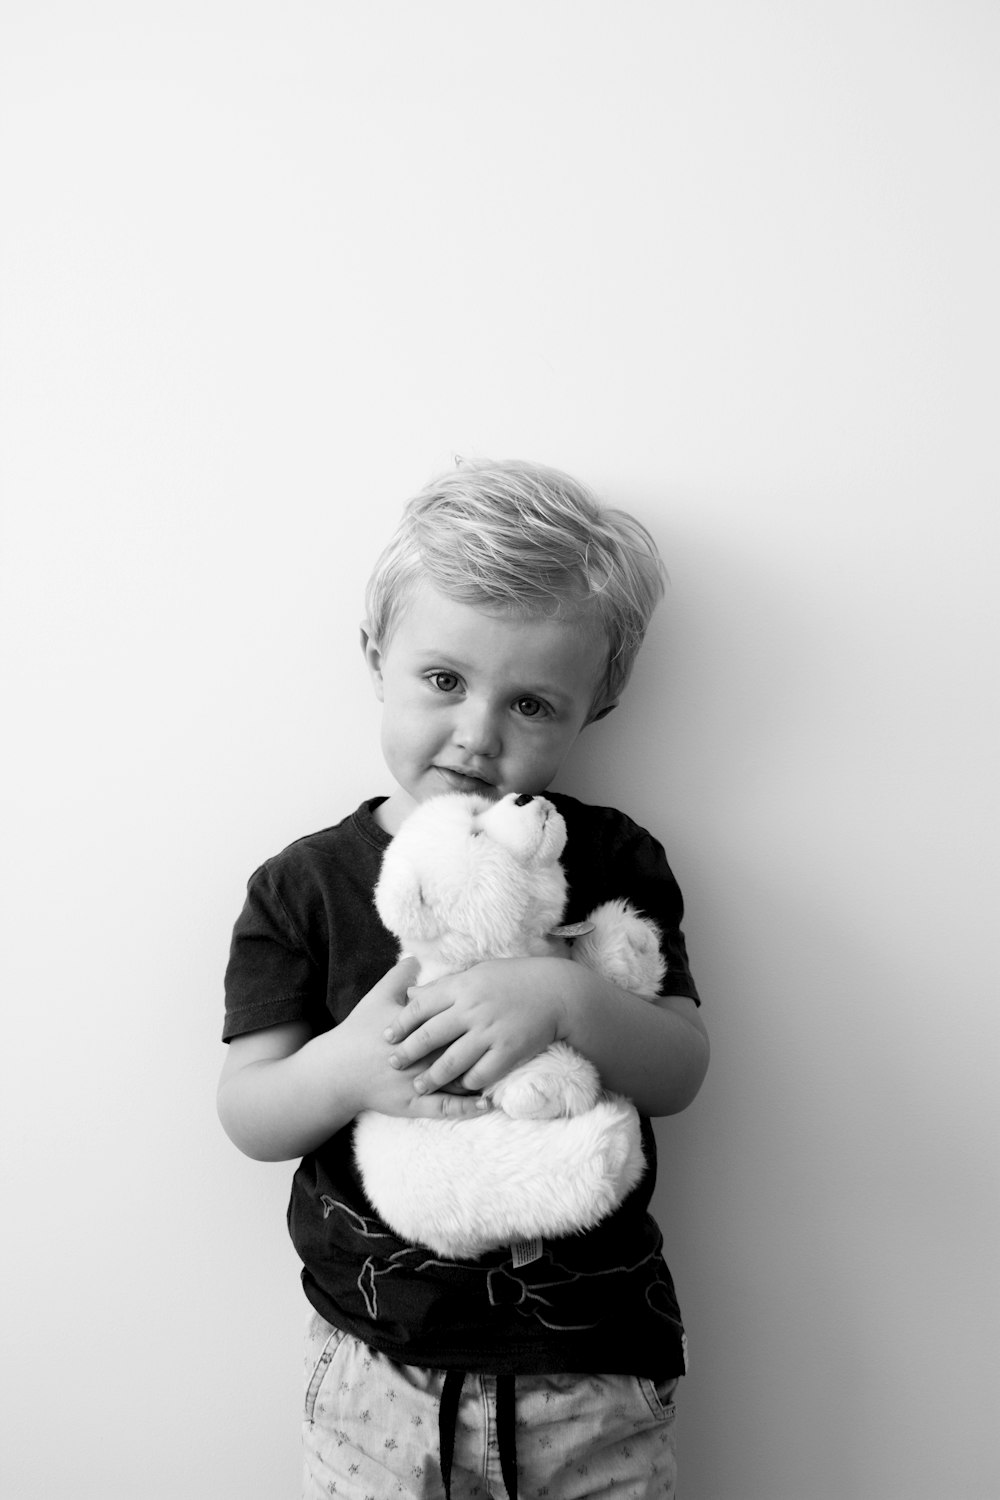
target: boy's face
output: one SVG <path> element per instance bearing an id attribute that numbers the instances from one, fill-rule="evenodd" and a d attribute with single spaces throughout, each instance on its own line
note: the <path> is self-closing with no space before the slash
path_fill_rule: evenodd
<path id="1" fill-rule="evenodd" d="M 454 601 L 423 582 L 413 589 L 384 652 L 363 632 L 365 654 L 378 698 L 383 703 L 382 744 L 385 761 L 399 788 L 377 809 L 376 818 L 386 830 L 394 834 L 410 811 L 429 797 L 450 791 L 475 792 L 497 798 L 509 792 L 539 793 L 548 786 L 589 716 L 607 653 L 600 626 L 586 619 L 519 618 Z"/>

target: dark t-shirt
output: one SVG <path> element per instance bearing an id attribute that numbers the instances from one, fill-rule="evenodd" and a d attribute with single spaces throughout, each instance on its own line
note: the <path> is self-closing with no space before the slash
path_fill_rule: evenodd
<path id="1" fill-rule="evenodd" d="M 364 1196 L 353 1159 L 351 1125 L 304 1158 L 294 1177 L 288 1218 L 308 1299 L 326 1319 L 401 1362 L 484 1373 L 569 1371 L 636 1374 L 662 1378 L 684 1373 L 684 1332 L 658 1229 L 647 1210 L 655 1178 L 655 1144 L 648 1120 L 641 1123 L 648 1171 L 616 1212 L 590 1232 L 545 1242 L 540 1256 L 524 1265 L 509 1247 L 472 1260 L 448 1260 L 399 1239 L 379 1220 Z M 226 981 L 225 1039 L 277 1024 L 304 1021 L 317 1033 L 337 1025 L 396 961 L 398 946 L 375 912 L 372 895 L 389 837 L 374 820 L 375 798 L 336 826 L 301 839 L 255 871 L 234 933 Z M 580 921 L 602 901 L 623 896 L 658 923 L 667 969 L 662 993 L 697 997 L 681 932 L 682 899 L 660 844 L 622 813 L 547 793 L 567 822 L 568 836 L 563 862 L 570 888 L 565 921 Z"/>

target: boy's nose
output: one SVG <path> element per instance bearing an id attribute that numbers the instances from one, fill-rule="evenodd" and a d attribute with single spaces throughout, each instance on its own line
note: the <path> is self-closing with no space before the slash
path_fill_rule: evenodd
<path id="1" fill-rule="evenodd" d="M 455 743 L 468 753 L 484 756 L 495 756 L 500 750 L 500 732 L 496 716 L 489 706 L 467 700 L 463 705 L 454 733 Z"/>

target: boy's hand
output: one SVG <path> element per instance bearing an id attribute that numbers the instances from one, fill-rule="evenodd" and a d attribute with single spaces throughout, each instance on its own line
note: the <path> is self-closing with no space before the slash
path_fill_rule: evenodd
<path id="1" fill-rule="evenodd" d="M 416 977 L 416 962 L 409 958 L 397 964 L 362 998 L 337 1030 L 341 1040 L 352 1048 L 352 1060 L 363 1096 L 361 1107 L 392 1115 L 453 1118 L 476 1115 L 489 1106 L 478 1095 L 462 1089 L 437 1091 L 438 1084 L 425 1089 L 415 1085 L 421 1059 L 409 1066 L 392 1063 L 385 1034 L 396 1024 L 406 1005 L 407 992 Z"/>
<path id="2" fill-rule="evenodd" d="M 410 989 L 407 1006 L 390 1018 L 383 1037 L 393 1046 L 389 1062 L 401 1077 L 411 1078 L 409 1087 L 425 1097 L 460 1080 L 467 1089 L 481 1090 L 491 1086 L 520 1063 L 536 1055 L 557 1039 L 563 1028 L 567 974 L 580 966 L 544 958 L 491 960 L 428 985 Z M 427 1067 L 428 1055 L 439 1054 Z"/>

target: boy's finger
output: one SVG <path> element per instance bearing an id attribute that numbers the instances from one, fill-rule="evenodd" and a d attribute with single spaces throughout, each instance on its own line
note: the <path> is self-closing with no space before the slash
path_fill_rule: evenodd
<path id="1" fill-rule="evenodd" d="M 412 1115 L 428 1118 L 468 1119 L 479 1117 L 492 1108 L 491 1102 L 477 1095 L 460 1095 L 443 1092 L 426 1095 L 415 1095 L 410 1111 Z"/>
<path id="2" fill-rule="evenodd" d="M 404 1069 L 423 1063 L 428 1067 L 438 1063 L 445 1057 L 451 1062 L 450 1050 L 461 1038 L 461 1034 L 449 1029 L 423 1027 L 408 1037 L 390 1053 L 388 1059 L 389 1065 L 395 1069 Z M 454 1067 L 449 1073 L 446 1065 L 435 1074 L 432 1088 L 459 1075 Z M 471 1057 L 468 1066 L 474 1061 Z"/>
<path id="3" fill-rule="evenodd" d="M 447 1006 L 429 1003 L 424 991 L 419 988 L 410 988 L 407 992 L 404 1009 L 385 1031 L 384 1036 L 387 1041 L 394 1043 L 399 1042 L 413 1033 L 428 1020 L 441 1013 Z"/>
<path id="4" fill-rule="evenodd" d="M 378 988 L 384 988 L 396 998 L 398 1004 L 402 1006 L 406 1004 L 408 991 L 412 986 L 418 968 L 417 959 L 408 957 L 400 960 L 383 977 L 379 982 Z"/>
<path id="5" fill-rule="evenodd" d="M 459 1039 L 430 1061 L 427 1067 L 413 1079 L 413 1086 L 416 1092 L 431 1095 L 463 1080 L 473 1067 L 482 1061 L 482 1050 L 466 1037 Z"/>

